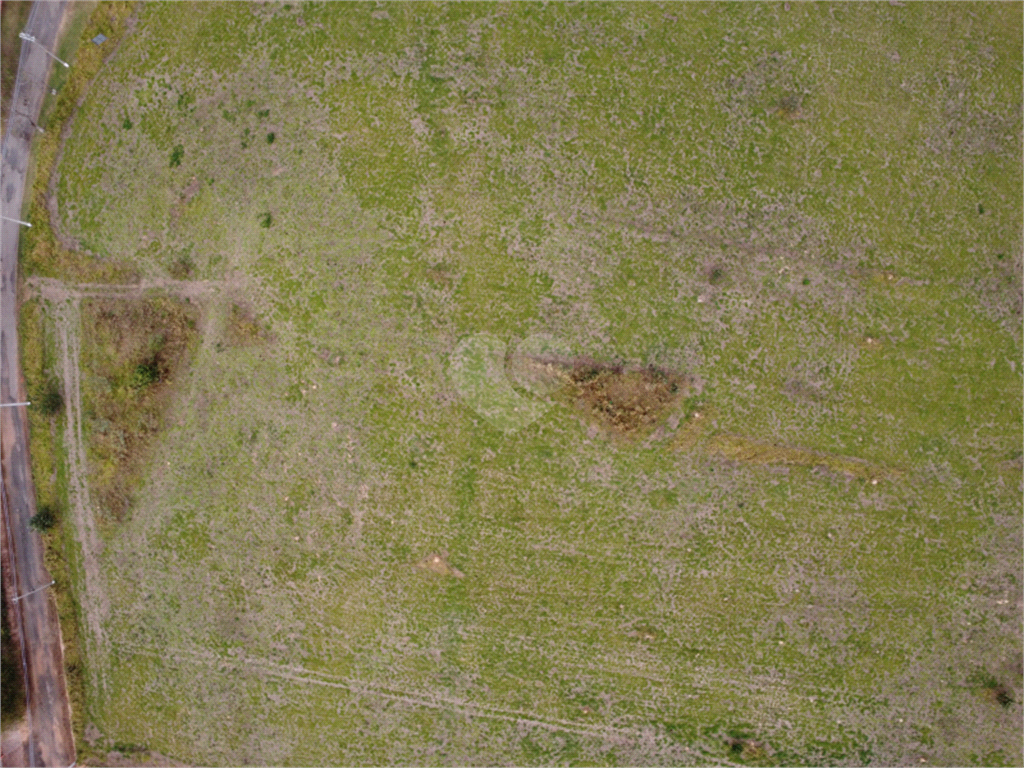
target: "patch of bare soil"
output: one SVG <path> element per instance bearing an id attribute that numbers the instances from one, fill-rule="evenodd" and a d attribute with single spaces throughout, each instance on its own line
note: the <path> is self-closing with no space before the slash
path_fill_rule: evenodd
<path id="1" fill-rule="evenodd" d="M 581 410 L 608 432 L 631 438 L 649 435 L 682 400 L 693 387 L 693 377 L 651 366 L 629 366 L 605 363 L 588 358 L 570 358 L 553 355 L 517 354 L 507 363 L 513 380 L 539 395 L 551 394 L 553 399 Z"/>
<path id="2" fill-rule="evenodd" d="M 629 368 L 619 365 L 609 365 L 587 360 L 577 360 L 567 373 L 569 384 L 567 390 L 577 406 L 607 429 L 625 436 L 635 436 L 648 433 L 683 399 L 692 384 L 691 377 L 652 367 Z"/>
<path id="3" fill-rule="evenodd" d="M 413 564 L 416 569 L 428 571 L 445 576 L 452 576 L 459 579 L 464 578 L 464 574 L 456 568 L 448 563 L 446 553 L 433 553 Z"/>

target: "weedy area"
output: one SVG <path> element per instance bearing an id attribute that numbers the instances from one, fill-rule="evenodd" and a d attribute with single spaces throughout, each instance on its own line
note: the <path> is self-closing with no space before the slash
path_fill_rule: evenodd
<path id="1" fill-rule="evenodd" d="M 88 374 L 83 381 L 82 398 L 88 405 L 84 415 L 91 425 L 90 456 L 92 467 L 90 486 L 100 519 L 123 522 L 133 504 L 135 492 L 152 457 L 152 446 L 161 428 L 175 382 L 197 344 L 199 309 L 193 304 L 167 298 L 131 301 L 100 299 L 82 301 L 81 326 L 89 331 L 80 364 Z"/>
<path id="2" fill-rule="evenodd" d="M 63 138 L 42 143 L 22 269 L 71 283 L 184 281 L 217 287 L 196 317 L 179 300 L 83 300 L 80 333 L 83 429 L 102 544 L 89 554 L 66 514 L 58 521 L 84 638 L 81 717 L 86 758 L 151 751 L 199 764 L 1013 764 L 1019 760 L 1021 623 L 1021 22 L 1018 4 L 483 5 L 257 3 L 149 4 L 96 6 L 120 47 L 104 66 L 92 48 L 51 109 Z M 60 513 L 65 452 L 40 413 L 33 427 Z M 25 302 L 22 335 L 43 333 L 53 308 Z M 26 365 L 32 391 L 45 394 L 53 362 Z M 573 365 L 533 367 L 548 348 Z M 160 335 L 177 363 L 161 378 Z"/>

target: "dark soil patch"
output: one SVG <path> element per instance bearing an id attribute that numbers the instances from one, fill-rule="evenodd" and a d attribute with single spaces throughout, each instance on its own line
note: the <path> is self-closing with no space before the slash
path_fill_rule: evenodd
<path id="1" fill-rule="evenodd" d="M 632 436 L 649 432 L 684 398 L 692 383 L 691 377 L 653 367 L 627 367 L 620 365 L 607 364 L 585 359 L 576 359 L 566 372 L 570 384 L 566 389 L 578 407 L 585 411 L 605 427 L 619 434 Z"/>
<path id="2" fill-rule="evenodd" d="M 994 704 L 1007 708 L 1016 702 L 1012 689 L 1005 684 L 992 680 L 984 687 L 984 698 Z"/>

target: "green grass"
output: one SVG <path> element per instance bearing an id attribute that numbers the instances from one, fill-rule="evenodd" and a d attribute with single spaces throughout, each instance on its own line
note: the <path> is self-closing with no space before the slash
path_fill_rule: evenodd
<path id="1" fill-rule="evenodd" d="M 223 294 L 202 304 L 196 348 L 173 385 L 135 479 L 130 514 L 103 528 L 108 652 L 88 660 L 104 684 L 86 689 L 87 718 L 102 732 L 97 749 L 130 744 L 202 764 L 666 764 L 1012 763 L 1019 741 L 1019 590 L 1021 391 L 1020 4 L 766 5 L 202 4 L 183 15 L 175 4 L 142 5 L 137 28 L 88 92 L 59 165 L 58 196 L 67 229 L 97 260 L 29 251 L 27 270 L 79 279 L 90 262 L 144 277 L 227 281 Z M 580 356 L 695 375 L 698 385 L 644 440 L 612 440 L 574 402 L 546 401 L 509 381 L 506 354 L 541 333 Z M 131 398 L 145 358 L 113 359 L 111 335 L 83 335 L 90 455 L 105 455 L 100 406 Z M 421 566 L 435 552 L 463 576 Z M 1013 703 L 990 700 L 1001 685 Z"/>

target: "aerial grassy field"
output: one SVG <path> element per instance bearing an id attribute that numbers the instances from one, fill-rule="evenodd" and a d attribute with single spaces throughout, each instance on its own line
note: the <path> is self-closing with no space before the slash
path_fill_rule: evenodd
<path id="1" fill-rule="evenodd" d="M 22 263 L 29 276 L 61 280 L 27 301 L 64 385 L 65 507 L 80 550 L 73 569 L 85 671 L 84 750 L 160 754 L 203 765 L 806 764 L 1020 765 L 1022 728 L 1021 3 L 528 4 L 152 3 L 144 4 L 68 121 L 48 200 L 30 213 L 61 245 L 27 244 Z M 132 285 L 74 287 L 103 273 Z M 72 453 L 81 426 L 85 462 Z"/>

